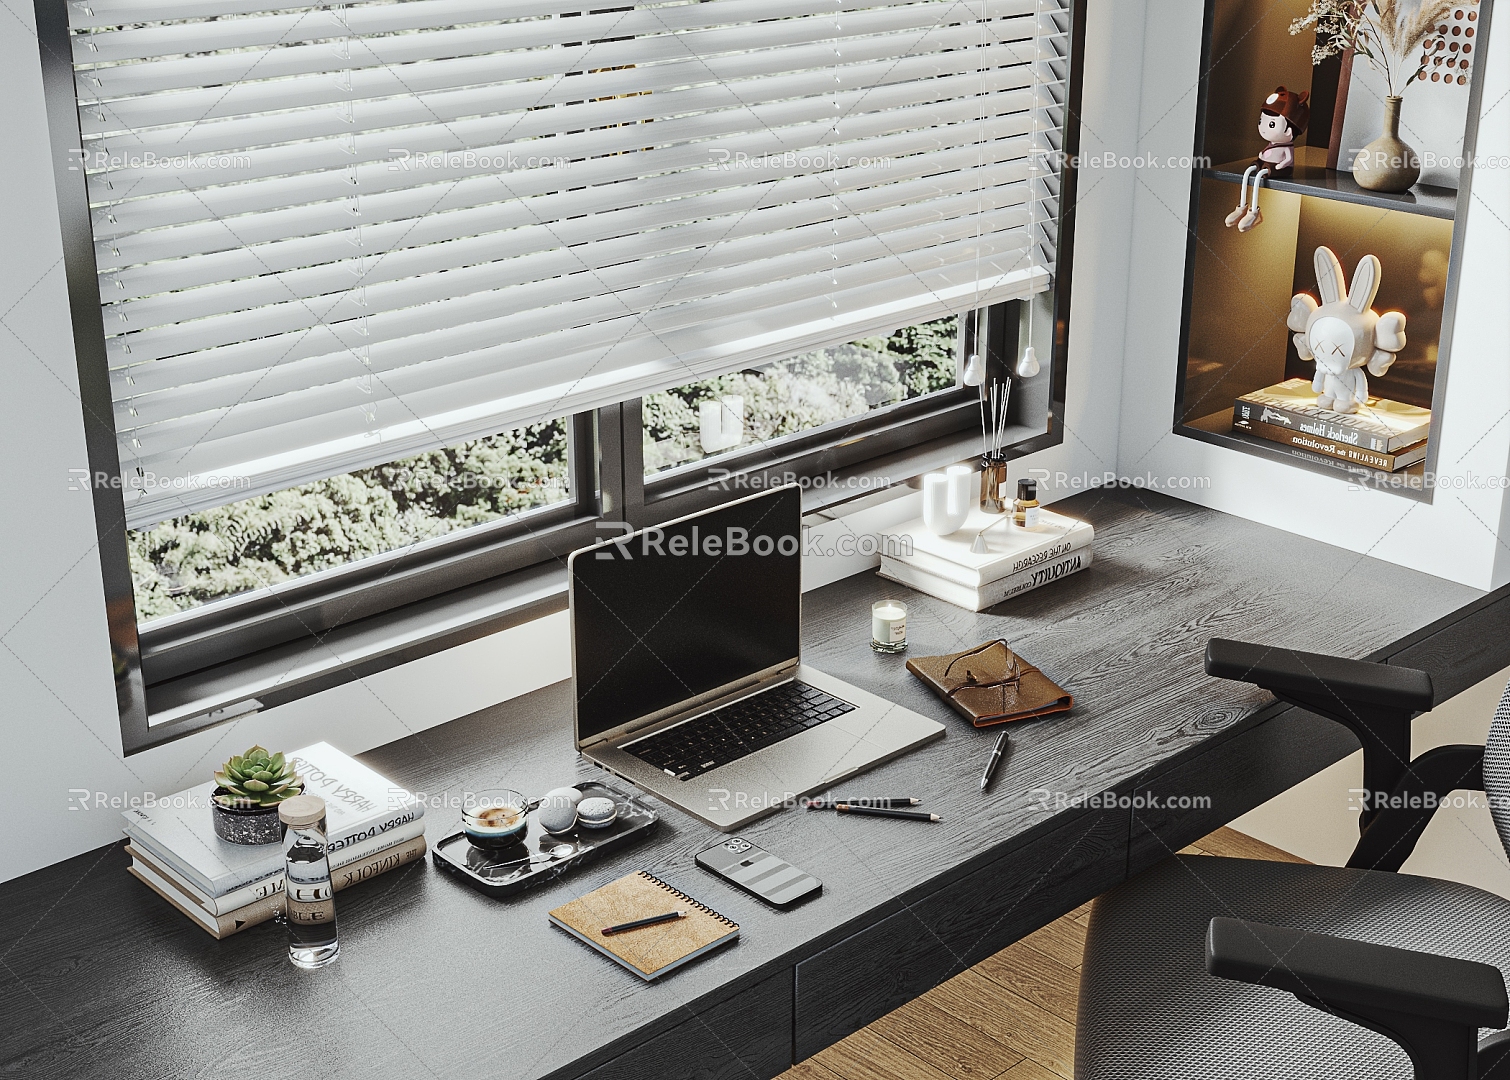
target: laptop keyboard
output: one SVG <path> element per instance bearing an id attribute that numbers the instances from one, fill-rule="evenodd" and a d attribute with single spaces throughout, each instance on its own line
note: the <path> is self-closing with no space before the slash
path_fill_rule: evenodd
<path id="1" fill-rule="evenodd" d="M 855 709 L 853 705 L 800 682 L 792 681 L 736 702 L 626 746 L 622 749 L 677 779 L 686 780 L 725 765 Z"/>

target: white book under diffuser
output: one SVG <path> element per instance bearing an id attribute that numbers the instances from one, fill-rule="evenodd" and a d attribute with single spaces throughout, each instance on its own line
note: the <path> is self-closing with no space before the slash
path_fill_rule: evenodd
<path id="1" fill-rule="evenodd" d="M 1038 525 L 1030 530 L 1013 525 L 1009 514 L 990 514 L 973 507 L 962 528 L 942 537 L 928 530 L 920 518 L 905 522 L 889 531 L 882 546 L 883 555 L 896 562 L 972 589 L 1051 563 L 1070 553 L 1090 547 L 1095 533 L 1091 525 L 1041 508 Z M 987 550 L 982 553 L 971 551 L 976 537 L 979 533 Z"/>

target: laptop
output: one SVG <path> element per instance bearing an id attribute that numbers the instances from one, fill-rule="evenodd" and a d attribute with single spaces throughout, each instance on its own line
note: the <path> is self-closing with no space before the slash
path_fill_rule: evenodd
<path id="1" fill-rule="evenodd" d="M 726 832 L 943 735 L 944 726 L 801 662 L 801 490 L 792 484 L 577 551 L 568 562 L 577 748 L 585 757 L 629 783 Z M 856 611 L 854 649 L 868 649 L 866 612 Z"/>

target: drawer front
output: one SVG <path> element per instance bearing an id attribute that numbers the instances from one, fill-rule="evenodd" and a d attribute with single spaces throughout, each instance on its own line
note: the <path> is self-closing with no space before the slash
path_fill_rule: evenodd
<path id="1" fill-rule="evenodd" d="M 1129 875 L 1134 875 L 1359 749 L 1358 739 L 1339 723 L 1292 708 L 1181 763 L 1140 778 L 1136 781 L 1129 844 Z"/>
<path id="2" fill-rule="evenodd" d="M 794 1058 L 801 1061 L 1122 881 L 1125 875 L 1127 824 L 1126 811 L 1097 811 L 1080 814 L 1072 821 L 813 956 L 796 965 Z"/>
<path id="3" fill-rule="evenodd" d="M 792 1026 L 792 978 L 787 970 L 695 1015 L 583 1075 L 580 1080 L 665 1080 L 670 1077 L 706 1080 L 768 1080 L 791 1066 Z"/>

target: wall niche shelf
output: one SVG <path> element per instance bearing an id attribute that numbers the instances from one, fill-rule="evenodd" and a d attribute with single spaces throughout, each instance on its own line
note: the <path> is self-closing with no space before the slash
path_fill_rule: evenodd
<path id="1" fill-rule="evenodd" d="M 1292 176 L 1281 179 L 1265 179 L 1264 186 L 1269 189 L 1297 194 L 1425 215 L 1450 220 L 1454 219 L 1459 192 L 1450 188 L 1418 183 L 1407 192 L 1396 194 L 1370 191 L 1359 186 L 1350 172 L 1297 161 Z M 1201 176 L 1239 185 L 1251 158 L 1201 171 Z M 1315 149 L 1302 146 L 1302 151 Z"/>
<path id="2" fill-rule="evenodd" d="M 1173 417 L 1174 434 L 1307 470 L 1354 480 L 1410 499 L 1431 502 L 1438 444 L 1471 170 L 1427 169 L 1422 181 L 1399 195 L 1361 188 L 1348 167 L 1360 146 L 1378 136 L 1382 122 L 1382 99 L 1361 56 L 1348 71 L 1338 56 L 1312 66 L 1313 34 L 1290 35 L 1290 24 L 1307 12 L 1308 0 L 1207 0 L 1196 130 L 1191 196 L 1178 374 Z M 1236 399 L 1299 379 L 1307 393 L 1317 368 L 1299 355 L 1286 322 L 1295 293 L 1319 294 L 1313 255 L 1320 245 L 1335 251 L 1350 285 L 1362 256 L 1376 255 L 1382 270 L 1373 309 L 1406 314 L 1406 345 L 1384 376 L 1367 376 L 1370 401 L 1384 400 L 1349 417 L 1307 406 L 1294 427 L 1235 422 Z M 1481 101 L 1476 78 L 1459 88 L 1451 77 L 1438 85 L 1415 83 L 1405 95 L 1400 137 L 1437 158 L 1471 159 Z M 1266 180 L 1258 196 L 1263 219 L 1247 233 L 1225 223 L 1239 199 L 1244 173 L 1265 144 L 1257 131 L 1261 106 L 1277 87 L 1310 92 L 1310 124 L 1296 142 L 1293 174 Z M 1392 403 L 1430 411 L 1429 437 L 1397 452 L 1410 464 L 1387 472 L 1376 457 L 1358 453 L 1356 417 L 1382 418 Z M 1443 40 L 1472 41 L 1475 61 L 1483 56 L 1493 0 L 1463 0 L 1444 23 Z M 1451 49 L 1455 64 L 1466 53 Z"/>

